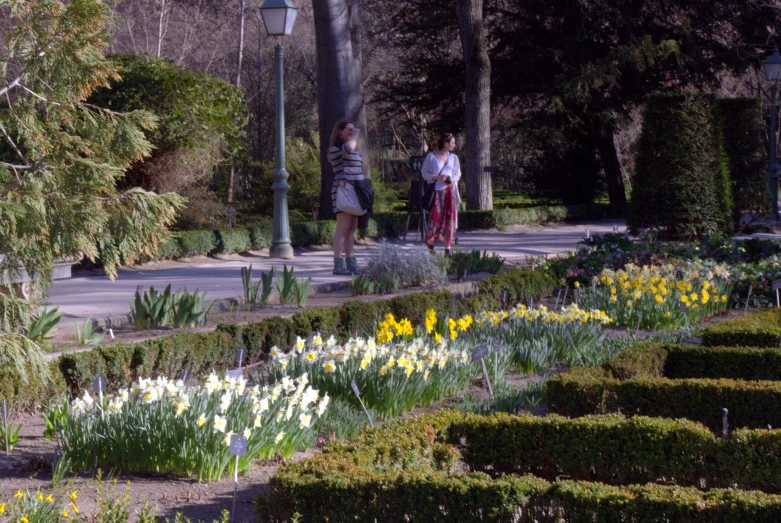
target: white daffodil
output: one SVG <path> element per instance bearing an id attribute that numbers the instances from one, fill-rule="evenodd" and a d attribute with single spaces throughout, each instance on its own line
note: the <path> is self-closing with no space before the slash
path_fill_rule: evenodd
<path id="1" fill-rule="evenodd" d="M 285 435 L 285 433 L 286 432 L 282 431 L 278 433 L 275 438 L 275 443 L 280 443 L 283 439 Z"/>
<path id="2" fill-rule="evenodd" d="M 85 404 L 87 407 L 91 407 L 93 405 L 94 401 L 93 399 L 88 392 L 88 391 L 85 390 L 83 396 L 82 395 L 82 400 Z"/>
<path id="3" fill-rule="evenodd" d="M 310 415 L 306 413 L 302 413 L 299 415 L 300 427 L 301 429 L 309 427 L 312 419 Z"/>
<path id="4" fill-rule="evenodd" d="M 248 439 L 250 438 L 251 434 L 251 429 L 248 428 L 243 431 L 243 436 Z"/>
<path id="5" fill-rule="evenodd" d="M 227 427 L 227 421 L 225 417 L 217 415 L 215 415 L 214 422 L 214 429 L 217 431 L 222 432 L 224 433 Z"/>
<path id="6" fill-rule="evenodd" d="M 234 432 L 231 431 L 227 432 L 224 439 L 224 443 L 226 446 L 230 446 L 233 433 Z"/>

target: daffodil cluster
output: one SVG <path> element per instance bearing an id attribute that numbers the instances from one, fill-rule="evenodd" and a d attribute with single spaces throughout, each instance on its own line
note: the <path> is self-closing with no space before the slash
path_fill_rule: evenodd
<path id="1" fill-rule="evenodd" d="M 698 319 L 723 310 L 727 307 L 731 286 L 729 270 L 726 266 L 701 267 L 697 265 L 681 266 L 669 264 L 657 266 L 639 266 L 628 264 L 624 270 L 604 270 L 592 280 L 592 288 L 583 291 L 583 304 L 607 310 L 617 324 L 632 327 L 659 329 L 682 327 Z"/>
<path id="2" fill-rule="evenodd" d="M 23 491 L 19 489 L 9 500 L 0 502 L 0 522 L 29 523 L 60 523 L 69 521 L 79 516 L 79 508 L 76 503 L 78 496 L 76 490 L 64 495 L 56 494 L 39 491 L 33 493 L 27 490 Z"/>
<path id="3" fill-rule="evenodd" d="M 564 307 L 559 311 L 552 311 L 542 304 L 534 309 L 521 304 L 508 311 L 486 311 L 479 314 L 475 321 L 477 326 L 476 335 L 484 339 L 490 337 L 502 341 L 512 353 L 512 363 L 519 372 L 528 373 L 537 372 L 552 365 L 557 361 L 565 361 L 574 365 L 592 365 L 600 358 L 600 347 L 604 338 L 604 328 L 612 322 L 612 318 L 603 311 L 597 309 L 585 310 L 574 304 Z"/>
<path id="4" fill-rule="evenodd" d="M 187 387 L 184 383 L 163 378 L 138 380 L 128 389 L 122 389 L 112 398 L 104 398 L 103 404 L 87 392 L 72 402 L 62 434 L 63 456 L 60 473 L 98 466 L 111 466 L 129 470 L 167 472 L 213 481 L 232 471 L 233 462 L 229 453 L 229 446 L 234 433 L 247 437 L 247 455 L 240 458 L 239 469 L 244 471 L 255 458 L 272 456 L 278 452 L 288 458 L 304 444 L 312 444 L 315 435 L 313 424 L 326 410 L 329 400 L 310 385 L 307 375 L 282 379 L 272 386 L 248 387 L 245 378 L 222 378 L 213 373 L 207 377 L 203 386 Z"/>
<path id="5" fill-rule="evenodd" d="M 587 310 L 581 309 L 576 303 L 564 307 L 559 311 L 550 311 L 546 306 L 542 305 L 537 308 L 530 308 L 525 305 L 521 304 L 508 311 L 500 311 L 496 312 L 486 311 L 478 316 L 477 322 L 478 326 L 497 325 L 508 319 L 514 322 L 533 322 L 565 324 L 596 322 L 606 326 L 613 320 L 603 311 L 597 309 Z"/>
<path id="6" fill-rule="evenodd" d="M 332 337 L 324 341 L 316 334 L 310 340 L 298 339 L 292 352 L 286 355 L 274 347 L 271 352 L 272 359 L 269 365 L 269 377 L 277 383 L 289 376 L 307 376 L 312 385 L 332 395 L 358 404 L 350 384 L 355 381 L 366 407 L 373 409 L 384 417 L 395 416 L 412 409 L 416 404 L 428 402 L 462 390 L 475 373 L 467 347 L 444 342 L 430 343 L 425 337 L 418 337 L 408 341 L 378 343 L 375 339 L 354 338 L 341 345 Z M 403 320 L 394 325 L 407 325 L 407 321 Z"/>

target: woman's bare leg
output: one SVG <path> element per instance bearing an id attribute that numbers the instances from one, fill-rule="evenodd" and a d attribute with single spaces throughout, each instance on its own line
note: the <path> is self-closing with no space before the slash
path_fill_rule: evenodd
<path id="1" fill-rule="evenodd" d="M 355 231 L 357 227 L 358 221 L 358 217 L 353 215 L 347 215 L 352 218 L 349 225 L 349 229 L 346 231 L 344 239 L 344 247 L 345 257 L 350 258 L 354 256 L 353 252 L 354 250 L 355 235 Z"/>
<path id="2" fill-rule="evenodd" d="M 334 258 L 341 258 L 343 250 L 346 250 L 346 242 L 348 234 L 355 216 L 345 213 L 338 213 L 336 216 L 336 229 L 333 238 L 333 250 Z"/>

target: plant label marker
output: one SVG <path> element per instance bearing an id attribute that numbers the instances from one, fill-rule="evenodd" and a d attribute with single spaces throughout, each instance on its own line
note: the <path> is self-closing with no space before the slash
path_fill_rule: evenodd
<path id="1" fill-rule="evenodd" d="M 585 232 L 585 237 L 586 239 L 590 239 L 591 237 L 589 229 L 587 228 Z"/>
<path id="2" fill-rule="evenodd" d="M 373 421 L 366 408 L 360 396 L 360 392 L 356 383 L 353 379 L 351 382 L 351 387 L 353 391 L 356 396 L 369 420 L 370 425 L 373 425 Z"/>
<path id="3" fill-rule="evenodd" d="M 745 305 L 745 309 L 744 312 L 747 312 L 747 310 L 749 306 L 749 302 L 751 294 L 753 290 L 753 284 L 749 286 L 749 288 L 748 293 Z"/>
<path id="4" fill-rule="evenodd" d="M 3 399 L 1 404 L 2 408 L 2 414 L 4 427 L 5 441 L 5 446 L 6 454 L 9 454 L 8 428 L 7 423 L 7 404 L 6 399 Z"/>
<path id="5" fill-rule="evenodd" d="M 507 289 L 503 289 L 501 292 L 501 303 L 502 309 L 506 309 L 508 305 L 509 295 L 509 293 Z"/>
<path id="6" fill-rule="evenodd" d="M 613 228 L 613 232 L 614 234 L 618 232 L 618 226 L 614 224 Z"/>
<path id="7" fill-rule="evenodd" d="M 93 392 L 98 394 L 101 413 L 101 418 L 104 419 L 103 404 L 103 394 L 106 389 L 106 378 L 104 375 L 100 375 L 93 378 Z"/>
<path id="8" fill-rule="evenodd" d="M 231 522 L 235 521 L 234 520 L 236 509 L 236 504 L 238 484 L 238 480 L 239 456 L 245 456 L 247 452 L 247 438 L 240 434 L 233 434 L 230 441 L 229 450 L 230 454 L 235 456 L 234 473 L 234 483 L 233 506 L 231 513 Z"/>
<path id="9" fill-rule="evenodd" d="M 580 305 L 580 298 L 581 292 L 579 288 L 575 288 L 573 291 L 573 295 L 576 303 L 578 305 Z"/>
<path id="10" fill-rule="evenodd" d="M 533 308 L 534 304 L 534 302 L 533 297 L 529 297 L 529 303 L 528 308 L 531 309 Z"/>
<path id="11" fill-rule="evenodd" d="M 561 303 L 561 307 L 560 310 L 565 306 L 566 298 L 569 290 L 569 286 L 567 284 L 565 287 L 564 295 Z"/>
<path id="12" fill-rule="evenodd" d="M 226 371 L 226 378 L 230 378 L 235 380 L 237 381 L 243 378 L 243 373 L 242 369 L 238 368 L 239 369 L 235 369 Z"/>
<path id="13" fill-rule="evenodd" d="M 772 282 L 772 289 L 776 292 L 777 304 L 777 308 L 781 308 L 781 300 L 779 294 L 780 289 L 781 291 L 781 280 L 776 280 Z"/>
<path id="14" fill-rule="evenodd" d="M 728 415 L 728 409 L 723 407 L 722 412 L 723 436 L 724 438 L 728 438 L 729 436 Z"/>
<path id="15" fill-rule="evenodd" d="M 109 332 L 112 339 L 115 339 L 114 332 L 113 334 L 113 329 L 111 328 L 109 328 Z"/>
<path id="16" fill-rule="evenodd" d="M 484 360 L 486 356 L 490 353 L 490 349 L 488 343 L 484 343 L 479 345 L 472 350 L 472 360 L 476 362 L 476 361 L 480 361 L 484 372 L 484 376 L 488 387 L 490 396 L 493 398 L 494 396 L 488 373 L 486 365 Z"/>
<path id="17" fill-rule="evenodd" d="M 245 351 L 244 348 L 239 347 L 236 351 L 236 362 L 237 368 L 241 368 Z"/>
<path id="18" fill-rule="evenodd" d="M 184 383 L 188 379 L 190 370 L 185 369 L 180 372 L 179 379 Z"/>

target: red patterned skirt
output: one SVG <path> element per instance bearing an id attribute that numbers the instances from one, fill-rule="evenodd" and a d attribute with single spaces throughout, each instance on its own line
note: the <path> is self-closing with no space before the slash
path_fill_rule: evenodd
<path id="1" fill-rule="evenodd" d="M 447 246 L 451 246 L 457 231 L 457 212 L 453 187 L 451 184 L 444 190 L 435 191 L 426 232 L 425 242 L 429 244 L 432 244 L 438 241 L 444 241 Z"/>

